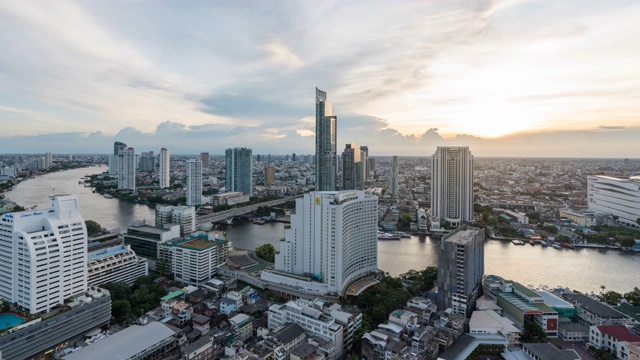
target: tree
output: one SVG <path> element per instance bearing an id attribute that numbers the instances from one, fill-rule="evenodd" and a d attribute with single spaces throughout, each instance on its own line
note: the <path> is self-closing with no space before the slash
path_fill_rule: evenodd
<path id="1" fill-rule="evenodd" d="M 112 303 L 112 314 L 117 322 L 121 323 L 125 321 L 129 318 L 131 311 L 131 304 L 126 300 L 117 300 Z"/>
<path id="2" fill-rule="evenodd" d="M 624 294 L 624 299 L 626 300 L 634 306 L 640 306 L 640 288 L 636 287 L 634 287 L 633 291 Z"/>
<path id="3" fill-rule="evenodd" d="M 275 262 L 275 251 L 276 253 L 274 246 L 270 244 L 264 244 L 256 249 L 255 252 L 256 256 L 257 256 L 261 259 L 272 263 Z"/>
<path id="4" fill-rule="evenodd" d="M 91 220 L 90 220 L 85 221 L 85 222 L 89 238 L 90 237 L 97 235 L 101 233 L 101 225 L 95 221 Z"/>
<path id="5" fill-rule="evenodd" d="M 622 298 L 622 294 L 618 293 L 614 291 L 608 291 L 604 296 L 604 301 L 610 305 L 617 306 Z"/>
<path id="6" fill-rule="evenodd" d="M 629 237 L 625 237 L 620 240 L 620 244 L 622 247 L 626 247 L 628 248 L 632 247 L 635 243 L 635 240 Z"/>

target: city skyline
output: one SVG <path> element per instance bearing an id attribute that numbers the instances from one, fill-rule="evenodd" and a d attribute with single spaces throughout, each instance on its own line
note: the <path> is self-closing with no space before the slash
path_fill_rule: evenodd
<path id="1" fill-rule="evenodd" d="M 3 132 L 0 153 L 102 153 L 116 138 L 144 150 L 168 147 L 176 154 L 210 151 L 218 154 L 250 137 L 256 154 L 280 147 L 282 152 L 313 153 L 314 119 L 309 100 L 315 86 L 331 93 L 335 112 L 340 114 L 338 145 L 351 142 L 375 144 L 371 156 L 430 154 L 436 146 L 469 145 L 478 156 L 634 157 L 635 141 L 640 136 L 637 97 L 640 93 L 637 63 L 640 53 L 632 42 L 640 33 L 637 16 L 640 4 L 622 1 L 584 4 L 561 2 L 542 4 L 525 1 L 496 1 L 471 5 L 461 2 L 433 3 L 325 3 L 320 8 L 313 4 L 266 2 L 248 8 L 242 4 L 102 3 L 8 3 L 0 5 L 0 21 L 12 30 L 12 37 L 0 38 L 5 54 L 0 62 L 0 77 L 6 86 L 0 89 L 0 122 L 11 125 Z M 319 52 L 314 44 L 328 44 Z"/>

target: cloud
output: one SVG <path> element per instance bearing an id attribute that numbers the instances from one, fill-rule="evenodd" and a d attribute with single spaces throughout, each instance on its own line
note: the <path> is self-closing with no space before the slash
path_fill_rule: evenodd
<path id="1" fill-rule="evenodd" d="M 273 63 L 283 65 L 293 68 L 297 68 L 303 65 L 303 61 L 290 49 L 283 44 L 280 40 L 275 39 L 265 45 L 264 49 L 270 54 L 269 59 Z"/>

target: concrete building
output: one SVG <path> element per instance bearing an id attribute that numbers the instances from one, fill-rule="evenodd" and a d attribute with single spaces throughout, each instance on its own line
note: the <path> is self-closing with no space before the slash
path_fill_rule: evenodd
<path id="1" fill-rule="evenodd" d="M 4 359 L 26 359 L 48 351 L 53 351 L 62 343 L 91 330 L 109 323 L 111 316 L 111 299 L 108 291 L 100 288 L 88 288 L 87 291 L 67 298 L 62 304 L 67 311 L 53 313 L 50 317 L 44 317 L 14 327 L 4 336 L 0 336 L 0 351 Z"/>
<path id="2" fill-rule="evenodd" d="M 566 293 L 561 296 L 567 301 L 575 306 L 577 310 L 577 318 L 578 322 L 584 325 L 590 326 L 597 325 L 595 326 L 607 325 L 628 324 L 632 323 L 633 319 L 614 309 L 583 294 L 573 293 Z"/>
<path id="3" fill-rule="evenodd" d="M 240 192 L 247 194 L 251 196 L 253 193 L 253 172 L 252 149 L 241 147 L 231 148 L 225 150 L 226 180 L 225 186 L 227 191 Z"/>
<path id="4" fill-rule="evenodd" d="M 110 175 L 114 175 L 118 173 L 118 159 L 119 151 L 122 149 L 126 149 L 127 145 L 126 144 L 122 142 L 116 141 L 113 146 L 113 154 L 109 155 L 108 174 Z"/>
<path id="5" fill-rule="evenodd" d="M 468 147 L 450 146 L 439 146 L 432 158 L 431 212 L 432 216 L 448 224 L 453 228 L 473 221 L 473 157 Z"/>
<path id="6" fill-rule="evenodd" d="M 79 202 L 76 195 L 60 195 L 49 198 L 49 209 L 45 211 L 28 211 L 3 214 L 0 218 L 0 298 L 12 302 L 29 310 L 33 314 L 40 312 L 48 312 L 70 296 L 87 291 L 87 232 L 84 220 L 80 214 Z"/>
<path id="7" fill-rule="evenodd" d="M 141 256 L 150 259 L 155 260 L 159 258 L 159 253 L 158 249 L 159 244 L 181 237 L 180 226 L 176 224 L 167 223 L 164 228 L 142 225 L 131 226 L 127 228 L 125 233 L 123 234 L 124 244 L 131 247 L 137 256 Z"/>
<path id="8" fill-rule="evenodd" d="M 53 157 L 51 152 L 47 152 L 44 154 L 45 164 L 45 168 L 49 168 L 53 163 Z"/>
<path id="9" fill-rule="evenodd" d="M 118 156 L 117 164 L 118 168 L 118 189 L 126 189 L 136 191 L 136 159 L 135 150 L 132 146 L 127 148 L 124 148 L 119 151 Z"/>
<path id="10" fill-rule="evenodd" d="M 355 144 L 346 144 L 345 149 L 342 154 L 342 190 L 355 190 L 355 148 L 356 148 Z"/>
<path id="11" fill-rule="evenodd" d="M 363 168 L 362 181 L 363 185 L 370 177 L 370 173 L 368 151 L 368 146 L 360 146 L 360 160 L 363 164 Z"/>
<path id="12" fill-rule="evenodd" d="M 396 197 L 398 196 L 398 156 L 392 156 L 392 161 L 390 177 L 390 181 L 389 192 L 391 196 Z"/>
<path id="13" fill-rule="evenodd" d="M 640 217 L 640 176 L 633 176 L 628 179 L 622 179 L 606 176 L 587 176 L 588 188 L 588 202 L 587 200 L 588 209 L 597 213 L 611 214 L 617 218 L 616 222 L 622 225 L 636 228 L 640 227 L 638 220 Z"/>
<path id="14" fill-rule="evenodd" d="M 264 167 L 264 182 L 265 186 L 274 186 L 275 184 L 275 167 L 270 165 Z"/>
<path id="15" fill-rule="evenodd" d="M 337 164 L 337 117 L 332 115 L 332 104 L 327 99 L 326 92 L 320 90 L 316 87 L 316 129 L 315 133 L 316 139 L 316 191 L 335 191 L 337 178 L 336 174 Z"/>
<path id="16" fill-rule="evenodd" d="M 471 335 L 482 334 L 502 334 L 508 342 L 510 347 L 519 345 L 519 340 L 521 332 L 510 320 L 497 314 L 495 311 L 489 310 L 483 311 L 474 311 L 469 322 L 469 332 Z"/>
<path id="17" fill-rule="evenodd" d="M 170 152 L 168 148 L 161 148 L 159 156 L 159 187 L 161 189 L 170 187 Z"/>
<path id="18" fill-rule="evenodd" d="M 149 151 L 147 152 L 142 152 L 140 157 L 139 164 L 139 170 L 142 172 L 155 172 L 156 164 L 156 159 L 155 155 L 153 151 Z"/>
<path id="19" fill-rule="evenodd" d="M 143 326 L 139 325 L 133 325 L 122 330 L 110 336 L 63 357 L 64 360 L 98 360 L 121 359 L 125 360 L 144 359 L 158 359 L 175 347 L 175 332 L 170 328 L 159 322 L 151 322 Z"/>
<path id="20" fill-rule="evenodd" d="M 203 161 L 192 159 L 186 161 L 186 206 L 197 206 L 202 204 L 202 162 Z"/>
<path id="21" fill-rule="evenodd" d="M 560 217 L 565 218 L 570 220 L 574 223 L 579 226 L 587 227 L 591 227 L 597 225 L 597 216 L 593 211 L 577 212 L 569 210 L 564 209 L 560 211 Z"/>
<path id="22" fill-rule="evenodd" d="M 253 327 L 251 319 L 248 315 L 240 313 L 230 318 L 229 321 L 234 334 L 234 339 L 240 343 L 242 343 L 251 337 L 253 332 Z"/>
<path id="23" fill-rule="evenodd" d="M 284 241 L 280 241 L 280 250 L 275 259 L 275 270 L 262 272 L 261 276 L 263 280 L 296 288 L 301 291 L 319 295 L 325 293 L 344 294 L 348 286 L 357 279 L 377 273 L 377 197 L 368 195 L 363 191 L 352 191 L 328 192 L 311 192 L 296 200 L 296 213 L 291 215 L 291 228 L 286 230 Z"/>
<path id="24" fill-rule="evenodd" d="M 209 166 L 209 153 L 207 152 L 201 152 L 200 155 L 200 160 L 202 163 L 202 167 L 203 169 L 207 169 Z"/>
<path id="25" fill-rule="evenodd" d="M 217 272 L 217 268 L 226 263 L 228 254 L 232 247 L 228 241 L 216 233 L 209 233 L 187 238 L 163 243 L 159 244 L 159 258 L 160 262 L 167 264 L 167 268 L 177 281 L 197 286 L 203 284 L 212 279 Z"/>
<path id="26" fill-rule="evenodd" d="M 418 232 L 422 233 L 426 233 L 428 229 L 429 217 L 428 219 L 427 213 L 423 208 L 419 208 L 416 215 L 417 227 Z"/>
<path id="27" fill-rule="evenodd" d="M 186 236 L 195 231 L 196 231 L 196 216 L 195 207 L 189 206 L 157 206 L 155 210 L 155 226 L 159 228 L 163 228 L 170 224 L 179 225 L 180 227 L 180 236 Z"/>
<path id="28" fill-rule="evenodd" d="M 112 282 L 124 282 L 131 286 L 139 276 L 148 275 L 148 263 L 147 259 L 138 257 L 129 245 L 120 245 L 98 250 L 89 253 L 87 262 L 88 282 L 88 286 L 96 286 Z"/>
<path id="29" fill-rule="evenodd" d="M 475 308 L 475 303 L 482 291 L 482 278 L 484 274 L 484 229 L 462 227 L 445 237 L 440 244 L 438 260 L 438 277 L 437 281 L 438 295 L 438 306 L 442 309 L 452 308 L 455 313 L 470 317 L 472 312 Z"/>
<path id="30" fill-rule="evenodd" d="M 634 335 L 626 326 L 620 325 L 609 325 L 605 326 L 590 326 L 588 346 L 592 346 L 597 349 L 606 351 L 613 355 L 617 359 L 627 359 L 628 348 L 628 344 L 640 342 L 640 336 Z"/>

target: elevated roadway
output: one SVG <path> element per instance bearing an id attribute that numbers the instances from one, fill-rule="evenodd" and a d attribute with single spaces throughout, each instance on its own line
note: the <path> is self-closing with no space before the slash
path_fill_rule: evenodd
<path id="1" fill-rule="evenodd" d="M 258 207 L 265 206 L 274 206 L 279 205 L 286 202 L 303 196 L 304 195 L 297 195 L 269 201 L 245 206 L 208 214 L 198 216 L 196 220 L 197 226 L 207 223 L 211 222 L 213 223 L 223 221 L 233 217 L 245 214 L 251 212 L 255 211 Z"/>

